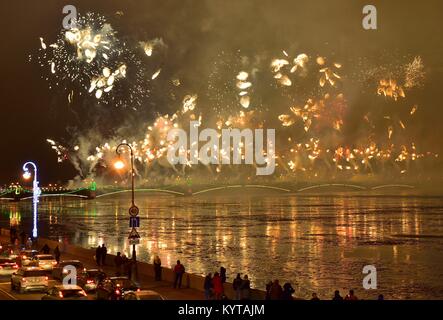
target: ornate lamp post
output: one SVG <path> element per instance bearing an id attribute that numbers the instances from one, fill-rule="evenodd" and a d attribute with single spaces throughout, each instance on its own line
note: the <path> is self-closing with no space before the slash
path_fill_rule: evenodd
<path id="1" fill-rule="evenodd" d="M 38 220 L 37 211 L 37 205 L 39 201 L 39 196 L 41 193 L 41 191 L 39 187 L 39 183 L 37 179 L 37 167 L 35 163 L 31 162 L 26 162 L 23 166 L 24 173 L 23 176 L 25 179 L 29 179 L 31 176 L 31 174 L 28 168 L 28 167 L 32 167 L 34 171 L 33 188 L 33 228 L 32 233 L 34 241 L 36 238 L 37 240 L 38 235 L 37 226 L 37 218 Z"/>
<path id="2" fill-rule="evenodd" d="M 139 225 L 139 219 L 138 215 L 139 211 L 138 207 L 135 204 L 134 179 L 135 175 L 134 168 L 134 156 L 132 147 L 127 143 L 121 143 L 116 147 L 116 152 L 120 159 L 121 156 L 120 148 L 125 146 L 129 148 L 130 152 L 131 170 L 131 181 L 132 201 L 131 206 L 129 209 L 130 220 L 130 224 L 131 230 L 128 238 L 130 242 L 133 246 L 133 250 L 132 257 L 134 262 L 136 262 L 136 244 L 138 244 L 140 240 L 140 237 L 136 229 Z M 125 166 L 123 161 L 119 160 L 114 163 L 115 169 L 121 169 Z"/>

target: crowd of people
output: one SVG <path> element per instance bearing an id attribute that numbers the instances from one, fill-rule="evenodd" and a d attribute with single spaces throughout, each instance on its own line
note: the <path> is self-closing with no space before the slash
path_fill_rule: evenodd
<path id="1" fill-rule="evenodd" d="M 114 259 L 115 271 L 116 276 L 127 276 L 130 280 L 132 277 L 132 275 L 134 263 L 133 259 L 128 258 L 125 254 L 121 254 L 121 252 L 117 252 L 117 253 Z"/>
<path id="2" fill-rule="evenodd" d="M 226 274 L 226 270 L 224 267 L 220 267 L 220 272 L 215 272 L 212 276 L 212 273 L 208 273 L 205 278 L 203 287 L 206 300 L 227 300 L 228 298 L 225 292 Z M 249 300 L 251 287 L 250 281 L 247 275 L 244 275 L 242 279 L 240 272 L 233 281 L 232 286 L 235 295 L 235 300 Z"/>
<path id="3" fill-rule="evenodd" d="M 226 272 L 226 268 L 220 267 L 219 271 L 212 273 L 208 273 L 205 277 L 203 286 L 204 292 L 204 296 L 206 300 L 227 300 L 229 299 L 225 292 L 226 281 L 227 279 Z M 279 280 L 275 279 L 274 281 L 269 281 L 266 286 L 265 300 L 295 300 L 294 296 L 295 290 L 289 282 L 284 283 L 282 287 Z M 238 272 L 232 283 L 232 288 L 235 295 L 230 298 L 237 300 L 247 300 L 251 299 L 251 283 L 247 275 L 242 276 Z M 173 269 L 174 277 L 173 288 L 181 288 L 183 276 L 185 273 L 185 266 L 178 260 Z M 333 301 L 359 300 L 351 288 L 348 294 L 342 297 L 339 290 L 335 291 L 332 297 Z M 161 281 L 161 261 L 159 256 L 155 256 L 154 261 L 155 281 Z M 319 301 L 320 299 L 315 291 L 311 296 L 310 301 Z M 383 294 L 380 294 L 377 299 L 384 300 Z"/>

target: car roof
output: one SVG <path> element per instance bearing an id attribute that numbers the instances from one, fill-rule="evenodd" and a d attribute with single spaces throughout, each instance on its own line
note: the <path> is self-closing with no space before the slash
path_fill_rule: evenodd
<path id="1" fill-rule="evenodd" d="M 110 280 L 131 280 L 127 277 L 123 276 L 118 276 L 114 277 L 109 277 Z"/>
<path id="2" fill-rule="evenodd" d="M 26 267 L 21 267 L 20 269 L 24 271 L 46 271 L 42 268 L 33 266 L 29 267 L 30 266 Z"/>
<path id="3" fill-rule="evenodd" d="M 67 264 L 72 263 L 78 263 L 82 264 L 82 262 L 78 260 L 64 260 L 60 262 L 60 264 L 64 264 L 69 263 Z"/>
<path id="4" fill-rule="evenodd" d="M 76 285 L 71 285 L 67 284 L 69 285 L 55 285 L 54 288 L 57 288 L 59 290 L 83 290 L 80 286 Z"/>
<path id="5" fill-rule="evenodd" d="M 54 257 L 50 254 L 40 254 L 36 255 L 37 258 L 44 257 L 49 257 L 53 258 Z"/>
<path id="6" fill-rule="evenodd" d="M 14 258 L 10 258 L 9 256 L 0 256 L 0 261 L 15 261 L 15 260 Z"/>
<path id="7" fill-rule="evenodd" d="M 153 290 L 143 290 L 143 289 L 137 292 L 138 296 L 139 295 L 149 296 L 147 295 L 152 296 L 161 296 L 161 294 Z"/>

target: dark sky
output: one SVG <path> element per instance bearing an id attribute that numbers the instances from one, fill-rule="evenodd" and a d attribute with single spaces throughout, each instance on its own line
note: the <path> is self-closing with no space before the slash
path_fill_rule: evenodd
<path id="1" fill-rule="evenodd" d="M 443 1 L 370 1 L 378 8 L 378 31 L 366 31 L 361 28 L 362 7 L 369 2 L 356 0 L 338 1 L 224 0 L 200 1 L 180 0 L 143 1 L 129 0 L 61 1 L 57 0 L 31 1 L 1 1 L 0 6 L 2 29 L 0 97 L 1 101 L 0 125 L 1 131 L 0 184 L 16 181 L 21 171 L 21 164 L 27 160 L 35 160 L 40 168 L 42 183 L 65 181 L 75 175 L 75 171 L 69 163 L 58 164 L 56 156 L 44 139 L 50 137 L 69 139 L 67 127 L 73 125 L 73 115 L 84 106 L 68 105 L 65 96 L 48 89 L 48 85 L 41 77 L 41 68 L 28 60 L 28 56 L 35 53 L 39 46 L 39 36 L 53 40 L 59 32 L 63 18 L 62 9 L 65 4 L 75 5 L 80 12 L 95 11 L 107 16 L 115 16 L 117 9 L 124 12 L 118 23 L 119 32 L 124 35 L 132 34 L 145 38 L 162 37 L 168 45 L 168 62 L 165 72 L 183 74 L 191 70 L 197 71 L 205 65 L 221 50 L 257 51 L 272 48 L 279 50 L 295 45 L 309 50 L 330 51 L 340 55 L 359 56 L 374 56 L 384 53 L 422 55 L 428 74 L 426 90 L 423 94 L 423 102 L 430 106 L 420 120 L 423 124 L 420 129 L 424 143 L 442 152 L 442 114 L 441 97 L 443 68 L 442 57 Z M 165 108 L 160 101 L 149 101 L 153 109 L 160 111 Z M 146 112 L 146 118 L 153 113 Z"/>

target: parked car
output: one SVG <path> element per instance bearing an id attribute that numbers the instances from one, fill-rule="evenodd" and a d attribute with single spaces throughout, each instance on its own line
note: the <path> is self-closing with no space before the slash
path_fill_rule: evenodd
<path id="1" fill-rule="evenodd" d="M 39 267 L 45 270 L 52 271 L 57 262 L 53 256 L 49 254 L 36 254 L 33 259 Z"/>
<path id="2" fill-rule="evenodd" d="M 136 291 L 140 288 L 131 280 L 126 277 L 111 277 L 105 279 L 97 285 L 96 294 L 97 300 L 121 300 L 125 292 L 130 291 Z"/>
<path id="3" fill-rule="evenodd" d="M 0 275 L 10 275 L 15 272 L 17 271 L 18 267 L 15 260 L 7 257 L 0 257 Z"/>
<path id="4" fill-rule="evenodd" d="M 91 269 L 83 271 L 77 276 L 77 284 L 81 287 L 87 292 L 95 291 L 97 287 L 97 285 L 101 282 L 107 277 L 105 273 L 103 271 L 96 269 Z"/>
<path id="5" fill-rule="evenodd" d="M 45 295 L 40 299 L 45 300 L 87 300 L 87 295 L 85 291 L 80 287 L 76 285 L 58 285 L 49 289 Z"/>
<path id="6" fill-rule="evenodd" d="M 52 271 L 52 275 L 54 279 L 62 280 L 63 276 L 68 274 L 68 270 L 64 268 L 67 267 L 65 266 L 71 265 L 75 267 L 77 271 L 77 276 L 82 270 L 83 272 L 84 268 L 83 263 L 78 260 L 64 260 L 59 263 L 54 267 Z"/>
<path id="7" fill-rule="evenodd" d="M 125 292 L 123 296 L 123 300 L 165 300 L 163 296 L 157 292 L 152 290 L 137 290 L 135 291 L 129 291 Z"/>
<path id="8" fill-rule="evenodd" d="M 34 250 L 21 250 L 19 254 L 16 259 L 16 261 L 19 267 L 30 266 L 37 266 L 35 261 L 33 261 L 34 255 L 35 257 L 38 253 L 38 251 Z"/>
<path id="9" fill-rule="evenodd" d="M 16 290 L 22 293 L 29 291 L 46 291 L 48 288 L 48 278 L 46 275 L 46 271 L 38 267 L 20 267 L 17 271 L 11 275 L 11 290 Z"/>
<path id="10" fill-rule="evenodd" d="M 2 244 L 4 245 L 0 245 L 0 255 L 1 257 L 5 257 L 13 259 L 15 259 L 18 255 L 19 254 L 18 249 L 16 249 L 14 245 L 8 244 Z"/>

